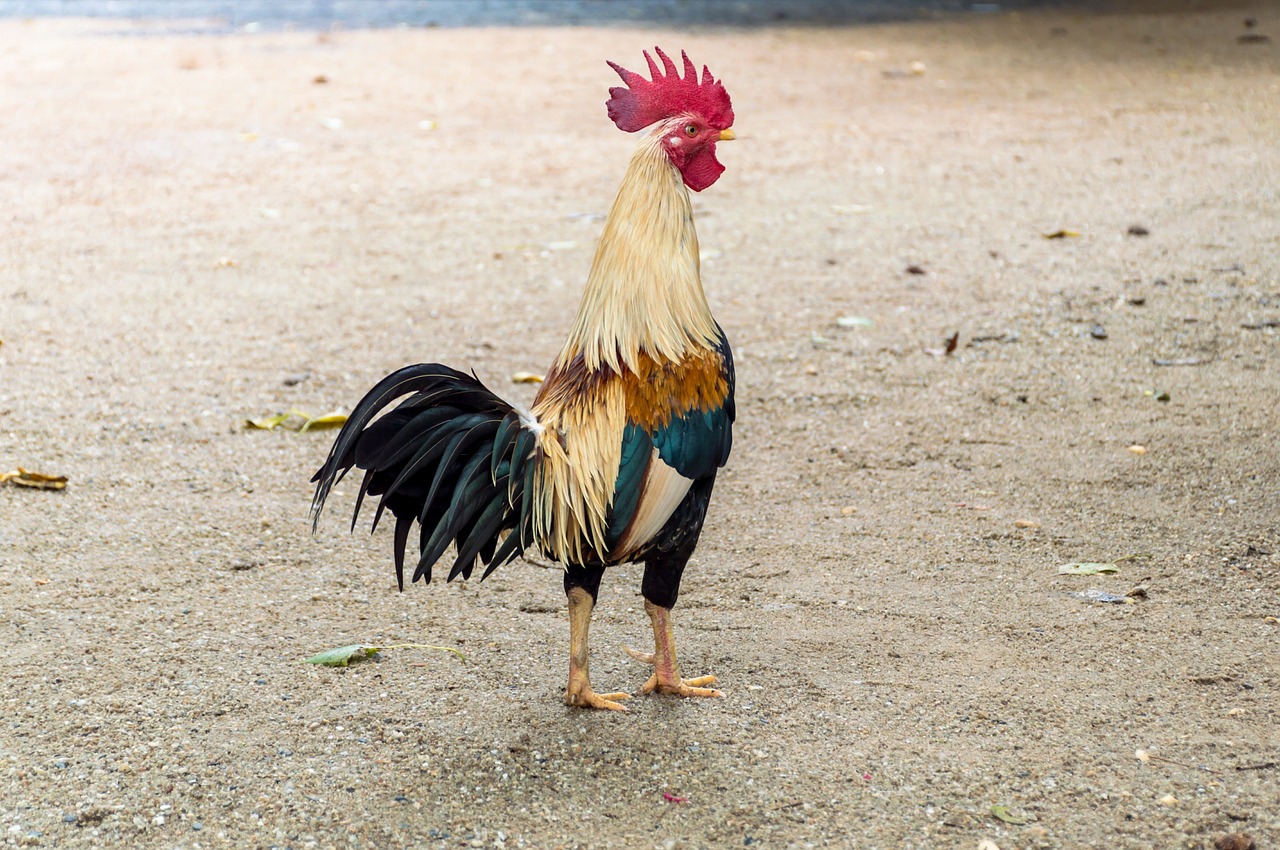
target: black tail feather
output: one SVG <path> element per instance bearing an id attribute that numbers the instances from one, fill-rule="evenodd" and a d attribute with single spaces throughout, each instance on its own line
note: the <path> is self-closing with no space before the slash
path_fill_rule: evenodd
<path id="1" fill-rule="evenodd" d="M 482 578 L 519 555 L 531 542 L 530 490 L 536 437 L 511 405 L 494 395 L 478 379 L 437 363 L 405 367 L 382 380 L 361 400 L 338 435 L 322 468 L 311 478 L 317 484 L 312 506 L 313 528 L 317 527 L 326 501 L 334 486 L 354 467 L 365 471 L 352 516 L 353 529 L 366 495 L 380 496 L 371 527 L 375 529 L 385 509 L 395 515 L 394 550 L 397 582 L 403 590 L 405 554 L 412 523 L 420 523 L 419 554 L 412 581 L 430 580 L 432 568 L 452 542 L 458 549 L 449 577 L 469 578 L 477 562 L 486 565 Z M 403 398 L 396 407 L 378 418 L 391 404 Z"/>

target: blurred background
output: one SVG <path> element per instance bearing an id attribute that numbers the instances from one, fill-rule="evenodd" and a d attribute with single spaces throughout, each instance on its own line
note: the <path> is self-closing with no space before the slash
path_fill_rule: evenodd
<path id="1" fill-rule="evenodd" d="M 836 24 L 908 19 L 958 13 L 985 14 L 1063 3 L 1050 0 L 1007 0 L 1000 2 L 976 2 L 965 0 L 0 0 L 0 15 L 14 17 L 77 16 L 152 19 L 183 21 L 186 30 L 197 20 L 201 31 L 215 32 L 247 27 L 268 29 L 349 27 L 353 28 L 508 25 L 591 25 L 630 24 L 759 26 L 777 23 Z M 1073 5 L 1103 8 L 1106 3 L 1084 1 Z"/>

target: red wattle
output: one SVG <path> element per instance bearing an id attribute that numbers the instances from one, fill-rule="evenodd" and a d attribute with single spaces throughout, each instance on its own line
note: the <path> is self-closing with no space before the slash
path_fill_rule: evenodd
<path id="1" fill-rule="evenodd" d="M 726 169 L 716 158 L 714 144 L 708 144 L 685 159 L 682 165 L 678 166 L 685 184 L 694 191 L 699 192 L 713 184 Z"/>

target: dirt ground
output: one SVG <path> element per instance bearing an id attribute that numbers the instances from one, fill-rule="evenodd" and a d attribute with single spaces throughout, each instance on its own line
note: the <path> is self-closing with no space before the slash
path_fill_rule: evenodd
<path id="1" fill-rule="evenodd" d="M 1280 847 L 1280 157 L 1280 16 L 1273 5 L 1218 4 L 1214 10 L 1002 15 L 851 28 L 682 33 L 631 28 L 188 35 L 132 23 L 0 20 L 0 197 L 0 472 L 19 466 L 71 478 L 62 493 L 0 486 L 1 840 L 4 846 L 197 848 L 630 847 L 1104 848 L 1207 848 L 1228 832 Z M 685 672 L 719 674 L 724 700 L 633 699 L 627 716 L 565 709 L 567 625 L 558 573 L 518 561 L 486 581 L 395 590 L 388 531 L 347 533 L 354 486 L 342 486 L 315 538 L 308 529 L 309 484 L 333 433 L 246 430 L 245 417 L 347 407 L 390 369 L 432 359 L 471 369 L 513 399 L 533 395 L 509 376 L 546 368 L 567 330 L 602 219 L 633 146 L 604 116 L 609 57 L 634 66 L 651 44 L 686 49 L 723 79 L 734 98 L 739 141 L 721 148 L 727 174 L 696 200 L 708 296 L 738 355 L 737 441 L 675 615 Z M 602 690 L 637 688 L 647 674 L 620 650 L 649 640 L 635 566 L 608 574 L 593 627 L 593 681 Z M 401 648 L 342 670 L 297 663 L 317 651 L 347 644 L 444 644 L 466 655 Z M 1125 559 L 1116 574 L 1062 576 L 1060 565 Z M 1090 590 L 1125 595 L 1129 604 L 1090 601 Z"/>

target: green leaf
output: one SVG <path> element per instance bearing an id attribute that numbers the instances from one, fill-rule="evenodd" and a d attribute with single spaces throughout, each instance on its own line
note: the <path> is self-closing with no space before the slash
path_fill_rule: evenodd
<path id="1" fill-rule="evenodd" d="M 1011 813 L 1008 808 L 1002 805 L 996 804 L 991 807 L 990 814 L 994 817 L 1006 823 L 1013 825 L 1024 825 L 1030 822 L 1028 818 L 1017 816 Z"/>
<path id="2" fill-rule="evenodd" d="M 1114 563 L 1082 562 L 1061 565 L 1058 570 L 1058 575 L 1093 575 L 1105 573 L 1119 573 L 1119 567 Z"/>
<path id="3" fill-rule="evenodd" d="M 407 643 L 384 646 L 354 644 L 331 649 L 302 660 L 301 662 L 333 667 L 347 667 L 351 662 L 369 658 L 378 653 L 385 650 L 408 648 L 419 648 L 452 653 L 462 660 L 466 660 L 464 655 L 456 649 L 441 646 Z"/>
<path id="4" fill-rule="evenodd" d="M 303 663 L 334 667 L 347 667 L 353 658 L 358 660 L 370 657 L 380 651 L 381 647 L 358 644 L 335 648 L 325 651 L 303 660 Z"/>

